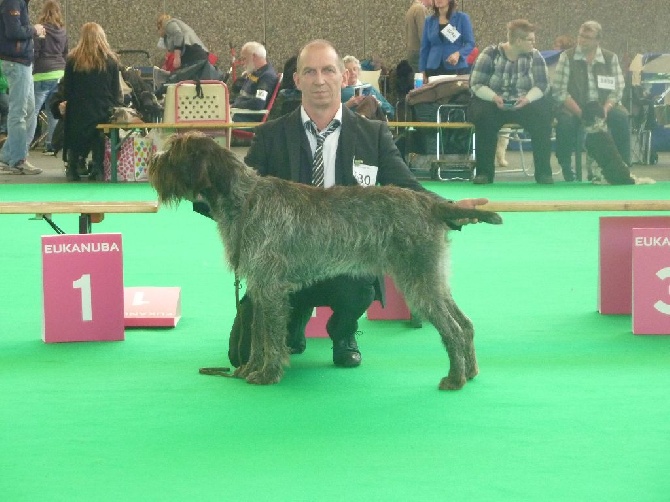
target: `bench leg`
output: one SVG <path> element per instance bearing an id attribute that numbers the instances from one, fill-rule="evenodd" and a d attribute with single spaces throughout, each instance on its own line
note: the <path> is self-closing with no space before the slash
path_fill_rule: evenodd
<path id="1" fill-rule="evenodd" d="M 79 217 L 79 234 L 90 234 L 92 230 L 91 225 L 91 214 L 81 214 Z"/>
<path id="2" fill-rule="evenodd" d="M 119 134 L 119 129 L 110 129 L 110 160 L 111 182 L 116 183 L 118 180 L 117 176 L 118 162 L 118 154 L 120 149 Z M 85 232 L 80 232 L 81 233 L 87 233 Z"/>

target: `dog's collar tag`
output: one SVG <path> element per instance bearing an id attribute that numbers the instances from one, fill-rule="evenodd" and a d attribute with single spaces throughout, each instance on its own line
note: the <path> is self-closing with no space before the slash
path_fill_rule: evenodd
<path id="1" fill-rule="evenodd" d="M 597 85 L 599 89 L 610 90 L 616 90 L 616 85 L 615 79 L 613 76 L 599 75 Z"/>
<path id="2" fill-rule="evenodd" d="M 361 160 L 354 160 L 353 165 L 353 175 L 357 183 L 361 186 L 372 186 L 376 185 L 376 179 L 378 170 L 378 166 L 372 166 L 364 164 Z"/>

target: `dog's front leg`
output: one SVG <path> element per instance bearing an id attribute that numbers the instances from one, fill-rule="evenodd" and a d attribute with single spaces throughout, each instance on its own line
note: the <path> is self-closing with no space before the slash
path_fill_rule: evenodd
<path id="1" fill-rule="evenodd" d="M 249 361 L 239 375 L 245 377 L 249 383 L 260 384 L 271 384 L 278 383 L 283 375 L 283 366 L 288 363 L 288 351 L 286 345 L 286 337 L 289 303 L 285 288 L 264 286 L 261 290 L 255 290 L 250 293 L 254 303 L 254 320 L 252 326 L 252 341 Z"/>

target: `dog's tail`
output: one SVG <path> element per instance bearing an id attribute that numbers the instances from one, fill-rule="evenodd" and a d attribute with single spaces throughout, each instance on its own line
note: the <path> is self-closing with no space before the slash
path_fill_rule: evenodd
<path id="1" fill-rule="evenodd" d="M 451 202 L 444 201 L 439 203 L 434 206 L 434 211 L 437 217 L 452 227 L 463 224 L 463 220 L 474 220 L 491 224 L 502 224 L 502 218 L 498 213 L 490 211 L 477 209 L 470 209 L 461 207 Z"/>

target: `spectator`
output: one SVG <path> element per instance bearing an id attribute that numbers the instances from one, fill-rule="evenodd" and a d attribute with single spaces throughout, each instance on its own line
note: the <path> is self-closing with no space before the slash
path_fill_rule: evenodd
<path id="1" fill-rule="evenodd" d="M 353 56 L 348 55 L 343 58 L 346 71 L 345 76 L 345 86 L 341 91 L 341 100 L 350 108 L 355 109 L 367 95 L 372 95 L 376 99 L 386 116 L 392 119 L 395 114 L 395 108 L 385 99 L 383 95 L 372 86 L 364 87 L 359 79 L 361 68 L 359 60 Z M 357 88 L 360 88 L 360 93 L 356 95 Z"/>
<path id="2" fill-rule="evenodd" d="M 468 15 L 457 11 L 455 0 L 433 0 L 433 14 L 426 18 L 421 42 L 419 66 L 419 71 L 424 73 L 424 81 L 428 82 L 431 76 L 442 75 L 467 74 L 470 69 L 467 62 L 467 58 L 475 46 L 474 36 L 471 22 Z"/>
<path id="3" fill-rule="evenodd" d="M 108 122 L 111 108 L 122 105 L 122 95 L 120 85 L 120 72 L 118 56 L 111 50 L 102 26 L 92 22 L 83 25 L 80 38 L 76 46 L 68 55 L 65 69 L 64 86 L 65 111 L 64 116 L 65 146 L 68 161 L 66 175 L 69 181 L 79 181 L 79 172 L 90 151 L 92 158 L 92 165 L 89 180 L 102 180 L 105 142 L 103 133 L 96 128 L 97 124 Z"/>
<path id="4" fill-rule="evenodd" d="M 428 9 L 432 4 L 432 0 L 410 0 L 410 6 L 405 15 L 406 40 L 407 50 L 407 60 L 414 70 L 418 72 L 419 64 L 419 58 L 421 42 L 426 18 L 428 13 Z"/>
<path id="5" fill-rule="evenodd" d="M 547 184 L 553 183 L 550 164 L 552 120 L 553 111 L 551 99 L 546 95 L 549 91 L 548 72 L 546 64 L 540 53 L 534 48 L 536 27 L 524 19 L 518 19 L 507 24 L 507 41 L 484 49 L 475 62 L 470 79 L 470 85 L 473 96 L 469 110 L 469 118 L 475 125 L 477 137 L 477 154 L 475 184 L 492 183 L 495 175 L 494 160 L 499 130 L 506 122 L 519 124 L 531 135 L 536 183 Z"/>
<path id="6" fill-rule="evenodd" d="M 182 21 L 167 14 L 161 14 L 157 20 L 157 28 L 162 40 L 162 44 L 167 51 L 171 54 L 170 71 L 189 66 L 208 59 L 208 49 L 192 28 Z"/>
<path id="7" fill-rule="evenodd" d="M 31 143 L 36 131 L 39 112 L 55 91 L 59 81 L 63 77 L 68 48 L 67 37 L 60 5 L 56 0 L 47 0 L 43 6 L 38 21 L 46 29 L 46 36 L 42 38 L 38 37 L 34 38 L 35 56 L 33 71 L 35 105 L 35 109 L 28 125 L 28 146 Z M 47 132 L 44 153 L 48 155 L 53 155 L 52 138 L 57 123 L 57 119 L 52 114 L 48 106 L 45 106 L 45 113 L 47 117 Z"/>
<path id="8" fill-rule="evenodd" d="M 289 113 L 301 105 L 301 92 L 296 88 L 293 76 L 297 69 L 297 56 L 292 56 L 284 63 L 282 81 L 280 85 L 280 89 L 277 95 L 275 103 L 269 113 L 267 120 L 272 120 L 281 116 Z"/>
<path id="9" fill-rule="evenodd" d="M 236 80 L 232 90 L 236 95 L 231 106 L 234 108 L 250 110 L 265 110 L 278 81 L 278 76 L 274 68 L 268 61 L 265 47 L 257 42 L 246 42 L 240 52 L 240 60 L 244 65 L 244 71 L 241 77 Z M 258 121 L 258 115 L 248 114 L 235 114 L 232 120 L 241 122 Z"/>
<path id="10" fill-rule="evenodd" d="M 561 35 L 554 38 L 553 49 L 563 51 L 575 47 L 576 43 L 572 37 L 568 35 Z"/>
<path id="11" fill-rule="evenodd" d="M 11 174 L 36 175 L 43 171 L 33 166 L 27 161 L 28 147 L 28 122 L 34 111 L 35 106 L 32 73 L 32 67 L 34 55 L 33 36 L 45 37 L 45 28 L 40 24 L 31 26 L 29 21 L 28 4 L 29 0 L 5 0 L 0 3 L 0 58 L 4 74 L 9 85 L 8 104 L 8 136 L 0 152 L 0 169 Z"/>
<path id="12" fill-rule="evenodd" d="M 572 154 L 577 144 L 582 107 L 589 101 L 598 101 L 604 109 L 607 125 L 613 136 L 619 152 L 626 163 L 631 165 L 631 135 L 628 111 L 621 104 L 625 83 L 624 77 L 618 61 L 617 55 L 600 47 L 602 28 L 597 21 L 589 21 L 582 24 L 579 30 L 578 45 L 563 52 L 559 58 L 554 77 L 554 97 L 561 107 L 557 115 L 556 138 L 556 155 L 566 181 L 572 181 L 576 178 L 571 165 Z"/>

